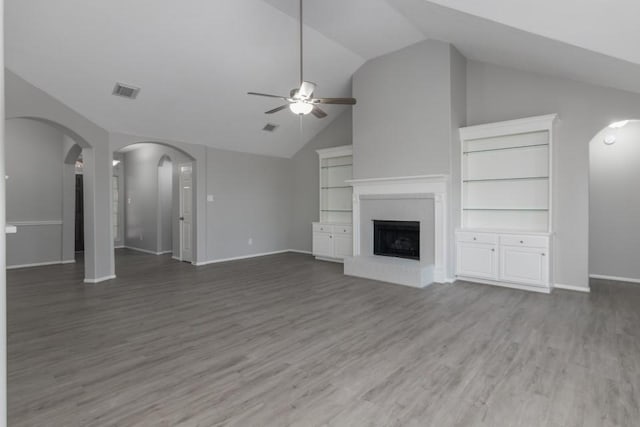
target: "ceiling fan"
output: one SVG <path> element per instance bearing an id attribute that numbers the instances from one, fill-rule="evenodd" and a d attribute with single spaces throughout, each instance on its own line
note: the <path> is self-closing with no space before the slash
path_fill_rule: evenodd
<path id="1" fill-rule="evenodd" d="M 299 30 L 300 72 L 300 87 L 292 89 L 288 97 L 284 96 L 253 92 L 248 92 L 249 95 L 253 95 L 281 99 L 288 103 L 265 112 L 265 114 L 273 114 L 289 107 L 292 112 L 299 115 L 306 115 L 310 113 L 319 118 L 324 118 L 328 114 L 319 107 L 320 104 L 329 104 L 352 105 L 356 105 L 356 99 L 352 98 L 314 98 L 313 95 L 316 87 L 315 83 L 303 80 L 303 0 L 299 0 Z"/>

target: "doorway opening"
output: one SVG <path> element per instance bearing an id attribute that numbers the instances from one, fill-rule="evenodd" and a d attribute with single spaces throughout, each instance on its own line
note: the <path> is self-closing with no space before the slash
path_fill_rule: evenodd
<path id="1" fill-rule="evenodd" d="M 185 152 L 168 144 L 152 142 L 142 142 L 129 145 L 114 153 L 113 200 L 114 248 L 124 248 L 129 254 L 140 253 L 171 257 L 177 260 L 192 263 L 195 259 L 193 245 L 195 233 L 193 190 L 196 184 L 193 172 L 196 161 Z M 125 263 L 116 255 L 116 269 Z M 129 270 L 132 264 L 127 263 Z"/>
<path id="2" fill-rule="evenodd" d="M 640 193 L 634 189 L 640 179 L 640 120 L 625 120 L 613 123 L 602 130 L 591 140 L 589 148 L 589 276 L 593 279 L 599 279 L 640 283 L 640 265 L 637 261 L 637 255 L 640 251 Z"/>

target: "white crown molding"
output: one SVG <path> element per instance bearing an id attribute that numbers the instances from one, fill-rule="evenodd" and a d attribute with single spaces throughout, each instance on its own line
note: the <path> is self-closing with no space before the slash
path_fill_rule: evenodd
<path id="1" fill-rule="evenodd" d="M 335 157 L 348 156 L 352 155 L 353 151 L 352 145 L 346 145 L 344 146 L 339 146 L 316 150 L 317 153 L 320 158 L 331 157 Z"/>
<path id="2" fill-rule="evenodd" d="M 469 140 L 508 135 L 512 134 L 525 133 L 546 130 L 551 131 L 554 123 L 558 116 L 557 114 L 545 115 L 519 119 L 471 126 L 460 128 L 460 136 L 462 140 Z"/>

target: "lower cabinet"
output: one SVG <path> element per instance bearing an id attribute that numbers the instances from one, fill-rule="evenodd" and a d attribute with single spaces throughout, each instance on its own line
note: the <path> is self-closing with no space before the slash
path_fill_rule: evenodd
<path id="1" fill-rule="evenodd" d="M 341 224 L 313 223 L 312 246 L 312 254 L 318 258 L 340 261 L 345 257 L 353 255 L 352 224 Z"/>
<path id="2" fill-rule="evenodd" d="M 488 280 L 489 283 L 508 286 L 512 284 L 528 287 L 550 289 L 550 236 L 546 235 L 507 234 L 465 231 L 458 231 L 456 235 L 457 258 L 456 267 L 456 275 L 464 278 Z"/>
<path id="3" fill-rule="evenodd" d="M 497 245 L 486 243 L 477 243 L 459 242 L 457 249 L 458 269 L 457 274 L 472 277 L 477 277 L 489 279 L 497 279 L 498 275 L 498 257 L 496 251 Z"/>
<path id="4" fill-rule="evenodd" d="M 542 285 L 547 286 L 549 281 L 549 264 L 544 249 L 539 248 L 523 247 L 504 246 L 500 248 L 500 270 L 499 279 L 503 281 L 535 285 L 541 286 Z"/>

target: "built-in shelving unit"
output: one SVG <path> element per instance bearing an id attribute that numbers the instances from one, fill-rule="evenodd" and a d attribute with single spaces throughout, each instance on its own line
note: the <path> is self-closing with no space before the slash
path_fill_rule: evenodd
<path id="1" fill-rule="evenodd" d="M 353 177 L 353 160 L 351 146 L 346 146 L 327 149 L 318 150 L 320 169 L 320 222 L 325 223 L 351 223 L 352 219 L 352 187 L 345 182 Z"/>
<path id="2" fill-rule="evenodd" d="M 520 122 L 514 133 L 503 133 L 508 129 L 504 126 L 476 126 L 462 129 L 462 228 L 534 231 L 551 231 L 551 225 L 551 145 L 551 129 L 547 124 L 536 126 L 542 122 L 536 118 L 528 131 L 521 126 L 525 123 Z"/>
<path id="3" fill-rule="evenodd" d="M 334 261 L 342 261 L 343 257 L 352 255 L 352 201 L 353 193 L 352 186 L 347 183 L 353 176 L 353 166 L 352 145 L 318 150 L 319 162 L 319 221 L 312 224 L 313 236 L 313 253 L 317 258 Z"/>
<path id="4" fill-rule="evenodd" d="M 551 275 L 550 255 L 552 234 L 553 154 L 553 124 L 557 115 L 535 117 L 468 127 L 460 129 L 462 150 L 461 207 L 461 228 L 456 234 L 457 256 L 457 275 L 496 284 L 546 292 L 550 291 Z"/>

